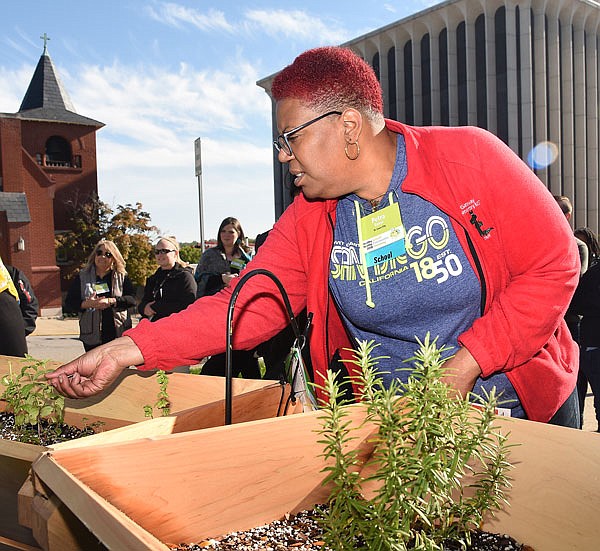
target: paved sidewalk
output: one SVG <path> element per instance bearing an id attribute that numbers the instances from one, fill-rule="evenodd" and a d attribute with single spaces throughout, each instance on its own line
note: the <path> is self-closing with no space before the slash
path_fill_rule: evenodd
<path id="1" fill-rule="evenodd" d="M 44 336 L 55 336 L 72 335 L 79 336 L 79 331 L 78 318 L 74 317 L 58 318 L 43 317 L 38 317 L 36 321 L 36 330 L 30 335 L 35 337 Z M 139 321 L 137 315 L 133 317 L 133 326 L 135 327 Z"/>
<path id="2" fill-rule="evenodd" d="M 79 333 L 78 318 L 45 318 L 39 317 L 36 321 L 36 329 L 32 334 L 32 336 L 50 336 L 73 335 L 78 335 Z"/>

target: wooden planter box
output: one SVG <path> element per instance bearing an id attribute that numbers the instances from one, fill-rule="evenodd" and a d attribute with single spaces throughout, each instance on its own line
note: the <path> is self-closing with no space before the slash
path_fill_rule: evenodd
<path id="1" fill-rule="evenodd" d="M 169 435 L 143 435 L 141 439 L 97 446 L 92 453 L 83 446 L 56 449 L 42 455 L 32 466 L 40 489 L 66 505 L 108 549 L 166 550 L 169 543 L 194 542 L 267 523 L 325 500 L 329 492 L 323 485 L 322 446 L 315 431 L 320 425 L 317 412 Z M 600 528 L 595 518 L 600 506 L 600 475 L 598 468 L 600 437 L 596 434 L 531 422 L 501 418 L 497 421 L 518 445 L 512 450 L 513 486 L 509 494 L 510 507 L 485 523 L 484 528 L 494 532 L 507 533 L 538 551 L 595 550 L 600 540 Z M 366 424 L 353 442 L 367 459 L 372 450 L 368 439 L 374 428 Z M 362 409 L 356 405 L 352 414 L 357 424 L 363 419 Z"/>
<path id="2" fill-rule="evenodd" d="M 168 393 L 171 401 L 171 416 L 158 418 L 148 421 L 144 414 L 143 405 L 155 403 L 159 387 L 153 372 L 142 372 L 135 370 L 125 370 L 111 388 L 91 398 L 78 400 L 66 399 L 65 422 L 80 428 L 96 422 L 104 423 L 99 434 L 51 447 L 77 447 L 84 440 L 87 448 L 98 443 L 133 438 L 126 429 L 134 425 L 148 426 L 153 435 L 165 432 L 169 434 L 182 431 L 223 425 L 225 417 L 224 393 L 225 383 L 224 378 L 175 373 L 169 375 Z M 32 533 L 32 524 L 28 510 L 33 502 L 33 490 L 25 484 L 32 462 L 49 448 L 0 439 L 0 550 L 5 546 L 19 548 L 19 544 L 36 547 L 38 542 Z M 280 386 L 270 381 L 233 379 L 233 423 L 275 416 L 281 396 Z M 11 363 L 13 371 L 20 371 L 23 359 L 0 356 L 0 377 L 8 372 Z M 135 437 L 143 436 L 145 428 L 135 432 Z M 57 362 L 48 362 L 50 367 L 61 365 Z M 19 491 L 21 496 L 19 511 L 17 505 Z M 4 409 L 6 404 L 0 400 L 0 410 Z"/>

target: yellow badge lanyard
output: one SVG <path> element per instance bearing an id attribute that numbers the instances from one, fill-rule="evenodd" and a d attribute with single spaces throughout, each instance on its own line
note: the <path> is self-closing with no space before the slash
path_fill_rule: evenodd
<path id="1" fill-rule="evenodd" d="M 364 275 L 366 294 L 366 305 L 371 308 L 375 308 L 375 304 L 372 299 L 372 295 L 369 275 L 368 272 L 368 265 L 366 256 L 361 219 L 361 208 L 359 202 L 355 200 L 354 203 L 355 204 L 356 220 L 358 235 L 359 247 L 361 264 L 363 268 L 365 276 Z M 393 192 L 389 192 L 389 206 L 394 205 Z M 400 218 L 400 224 L 403 226 L 399 207 L 398 209 L 398 214 Z"/>
<path id="2" fill-rule="evenodd" d="M 11 277 L 7 269 L 0 258 L 0 292 L 8 290 L 10 294 L 14 296 L 17 302 L 19 302 L 19 296 L 17 290 Z"/>

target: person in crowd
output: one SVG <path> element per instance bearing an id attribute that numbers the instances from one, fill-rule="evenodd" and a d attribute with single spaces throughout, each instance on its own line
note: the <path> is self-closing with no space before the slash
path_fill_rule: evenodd
<path id="1" fill-rule="evenodd" d="M 5 355 L 19 357 L 24 357 L 27 353 L 27 344 L 23 327 L 23 320 L 19 303 L 19 293 L 5 265 L 0 256 L 0 354 Z"/>
<path id="2" fill-rule="evenodd" d="M 568 327 L 574 340 L 579 344 L 579 336 L 581 316 L 577 315 L 570 308 L 565 315 L 565 319 Z M 582 240 L 574 233 L 574 238 L 578 248 L 580 263 L 580 277 L 584 274 L 588 267 L 588 261 L 589 248 L 586 243 Z M 569 197 L 564 195 L 554 195 L 554 198 L 557 202 L 566 219 L 571 225 L 573 210 L 573 206 Z M 580 402 L 580 407 L 584 406 Z"/>
<path id="3" fill-rule="evenodd" d="M 191 269 L 187 263 L 179 257 L 180 247 L 176 239 L 172 236 L 162 236 L 157 242 L 154 248 L 154 252 L 158 268 L 154 274 L 148 278 L 144 290 L 143 297 L 138 307 L 139 313 L 145 318 L 154 322 L 186 308 L 195 301 L 197 286 Z"/>
<path id="4" fill-rule="evenodd" d="M 575 342 L 579 343 L 579 336 L 581 316 L 577 315 L 570 308 L 565 315 L 565 320 Z M 580 277 L 584 274 L 588 267 L 588 248 L 585 243 L 574 234 L 574 239 L 577 244 L 580 262 Z M 554 198 L 557 202 L 567 221 L 571 222 L 573 209 L 571 201 L 566 195 L 554 195 Z M 583 406 L 580 403 L 580 408 Z"/>
<path id="5" fill-rule="evenodd" d="M 234 278 L 238 277 L 239 273 L 251 259 L 250 250 L 245 244 L 245 235 L 240 223 L 236 218 L 228 217 L 221 222 L 219 227 L 216 247 L 209 248 L 202 255 L 195 271 L 195 278 L 197 282 L 197 298 L 212 295 L 229 285 Z"/>
<path id="6" fill-rule="evenodd" d="M 125 262 L 118 248 L 114 242 L 102 238 L 96 245 L 86 264 L 75 277 L 67 293 L 65 300 L 65 313 L 79 313 L 80 338 L 86 351 L 92 350 L 98 346 L 109 342 L 122 335 L 124 331 L 132 327 L 131 311 L 136 304 L 134 287 L 126 272 Z"/>
<path id="7" fill-rule="evenodd" d="M 576 234 L 575 236 L 575 240 L 577 244 L 580 260 L 580 276 L 588 269 L 588 248 L 585 242 L 580 239 Z M 566 195 L 554 195 L 554 198 L 557 202 L 566 219 L 570 222 L 572 219 L 573 208 L 571 200 Z"/>
<path id="8" fill-rule="evenodd" d="M 579 345 L 580 343 L 580 327 L 582 316 L 575 312 L 570 306 L 565 315 L 565 320 L 574 341 Z M 577 388 L 580 413 L 580 429 L 583 424 L 583 413 L 588 383 L 586 376 L 581 369 L 579 369 L 577 379 Z M 586 242 L 580 239 L 578 235 L 574 231 L 574 239 L 577 245 L 580 262 L 580 278 L 587 271 L 589 262 L 589 247 Z M 562 195 L 555 195 L 553 196 L 570 225 L 572 218 L 573 208 L 572 203 L 568 196 Z M 580 351 L 580 364 L 581 362 L 581 349 Z"/>
<path id="9" fill-rule="evenodd" d="M 588 267 L 592 266 L 600 260 L 600 242 L 599 242 L 596 234 L 589 227 L 583 227 L 575 229 L 574 233 L 575 237 L 586 245 L 587 251 Z"/>
<path id="10" fill-rule="evenodd" d="M 578 238 L 585 242 L 589 250 L 589 266 L 586 272 L 582 275 L 570 305 L 569 312 L 581 316 L 579 327 L 580 361 L 580 369 L 577 383 L 580 403 L 580 413 L 583 417 L 586 392 L 589 384 L 594 397 L 594 405 L 596 417 L 598 424 L 597 430 L 600 431 L 600 263 L 598 262 L 600 247 L 597 237 L 590 228 L 579 228 L 574 232 Z"/>
<path id="11" fill-rule="evenodd" d="M 216 247 L 207 249 L 202 255 L 196 268 L 195 276 L 198 285 L 197 297 L 213 295 L 231 284 L 251 259 L 250 251 L 245 245 L 245 235 L 239 220 L 233 217 L 227 217 L 221 222 L 218 230 L 217 243 Z M 260 370 L 253 350 L 232 350 L 232 366 L 235 376 L 240 375 L 245 378 L 261 378 Z M 203 364 L 201 374 L 206 375 L 225 376 L 226 363 L 225 354 L 215 354 Z"/>
<path id="12" fill-rule="evenodd" d="M 288 378 L 286 372 L 286 366 L 291 348 L 295 344 L 296 338 L 291 324 L 265 342 L 260 344 L 256 349 L 255 354 L 263 358 L 265 366 L 265 372 L 262 379 L 282 381 Z M 306 309 L 304 309 L 296 316 L 296 321 L 301 332 L 304 332 L 308 321 Z M 267 239 L 271 230 L 268 230 L 256 236 L 254 244 L 255 255 Z M 309 350 L 306 345 L 302 350 L 302 357 L 304 364 L 308 367 L 309 373 L 312 372 L 312 367 Z M 292 189 L 292 199 L 297 194 Z"/>
<path id="13" fill-rule="evenodd" d="M 437 338 L 437 344 L 451 347 L 444 378 L 460 397 L 495 388 L 502 392 L 511 416 L 579 428 L 576 382 L 579 353 L 563 319 L 579 277 L 579 259 L 569 224 L 544 184 L 504 143 L 485 130 L 472 127 L 416 127 L 383 118 L 382 91 L 373 69 L 351 50 L 341 47 L 321 47 L 303 53 L 277 75 L 272 84 L 279 134 L 274 145 L 301 192 L 282 215 L 247 268 L 273 271 L 286 288 L 294 314 L 306 307 L 312 318 L 310 351 L 318 398 L 328 368 L 340 370 L 346 349 L 363 340 L 376 340 L 379 372 L 383 384 L 410 376 L 404 361 L 412 357 L 427 333 Z M 47 377 L 60 392 L 71 397 L 91 395 L 110 384 L 126 366 L 135 365 L 143 369 L 165 368 L 224 351 L 228 301 L 235 283 L 215 295 L 199 299 L 184 312 L 155 324 L 141 323 L 121 339 L 58 368 Z M 278 292 L 269 278 L 253 277 L 239 293 L 232 333 L 234 347 L 249 349 L 280 331 L 289 321 Z M 355 374 L 354 364 L 342 364 Z"/>
<path id="14" fill-rule="evenodd" d="M 25 335 L 27 336 L 35 331 L 39 308 L 39 303 L 34 291 L 28 279 L 21 270 L 14 266 L 5 265 L 16 287 L 19 297 L 19 304 L 21 311 L 24 324 Z"/>
<path id="15" fill-rule="evenodd" d="M 255 353 L 259 356 L 263 358 L 265 366 L 265 372 L 262 379 L 277 380 L 286 380 L 289 361 L 288 357 L 292 346 L 297 341 L 293 330 L 291 324 L 276 335 L 258 346 Z M 305 332 L 308 321 L 306 307 L 299 314 L 295 316 L 299 328 L 301 332 Z M 270 229 L 257 235 L 254 244 L 254 255 L 258 252 L 259 248 L 263 245 L 271 231 Z M 309 375 L 312 373 L 312 366 L 310 356 L 309 347 L 305 346 L 302 350 L 302 358 L 305 365 L 307 366 Z M 299 188 L 294 185 L 288 174 L 286 183 L 292 200 L 301 192 Z"/>

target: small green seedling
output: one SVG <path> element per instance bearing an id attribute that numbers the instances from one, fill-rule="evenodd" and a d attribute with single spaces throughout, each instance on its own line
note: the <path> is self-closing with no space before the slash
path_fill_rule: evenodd
<path id="1" fill-rule="evenodd" d="M 13 372 L 12 365 L 9 365 L 9 373 L 2 377 L 2 384 L 6 387 L 0 398 L 7 402 L 7 411 L 11 411 L 15 417 L 15 425 L 19 430 L 28 425 L 36 426 L 38 434 L 41 440 L 41 422 L 45 421 L 59 431 L 64 418 L 65 399 L 46 381 L 45 374 L 52 370 L 46 367 L 47 360 L 37 360 L 30 356 L 26 356 L 25 362 L 27 362 L 18 373 Z"/>
<path id="2" fill-rule="evenodd" d="M 170 401 L 167 390 L 168 384 L 168 376 L 164 370 L 158 370 L 156 374 L 158 385 L 159 383 L 159 391 L 157 395 L 157 401 L 152 405 L 144 405 L 143 408 L 145 417 L 152 418 L 154 417 L 154 408 L 160 410 L 162 416 L 168 416 L 170 413 Z"/>
<path id="3" fill-rule="evenodd" d="M 103 420 L 97 420 L 91 423 L 88 423 L 89 419 L 90 418 L 84 417 L 82 419 L 83 428 L 82 431 L 83 434 L 94 434 L 100 432 L 102 432 L 103 428 L 106 424 Z"/>
<path id="4" fill-rule="evenodd" d="M 266 364 L 264 358 L 260 355 L 257 359 L 257 363 L 258 365 L 261 378 L 264 378 L 265 375 L 267 370 Z"/>

